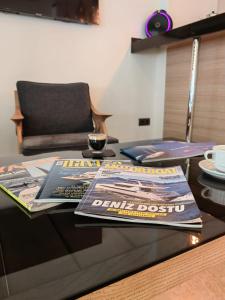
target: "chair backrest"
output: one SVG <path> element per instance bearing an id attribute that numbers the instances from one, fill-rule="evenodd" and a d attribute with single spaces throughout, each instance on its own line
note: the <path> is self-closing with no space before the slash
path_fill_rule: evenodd
<path id="1" fill-rule="evenodd" d="M 73 133 L 78 132 L 88 132 L 93 131 L 93 125 L 89 87 L 87 83 L 54 84 L 50 83 L 39 83 L 24 81 L 17 81 L 17 88 L 21 111 L 24 117 L 23 124 L 23 136 L 29 136 L 51 134 Z"/>

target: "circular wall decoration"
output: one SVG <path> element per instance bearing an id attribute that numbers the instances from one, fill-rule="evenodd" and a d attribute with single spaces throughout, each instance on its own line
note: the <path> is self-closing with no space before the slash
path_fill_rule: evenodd
<path id="1" fill-rule="evenodd" d="M 172 29 L 173 25 L 172 19 L 169 15 L 165 10 L 158 10 L 149 16 L 146 22 L 145 29 L 146 36 L 150 38 L 159 34 L 159 33 L 166 32 L 170 31 Z"/>

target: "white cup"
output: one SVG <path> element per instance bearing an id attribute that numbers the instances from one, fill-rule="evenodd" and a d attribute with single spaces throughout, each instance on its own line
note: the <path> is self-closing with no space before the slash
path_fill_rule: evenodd
<path id="1" fill-rule="evenodd" d="M 209 160 L 208 155 L 211 154 L 212 154 L 212 160 L 214 164 L 215 168 L 222 172 L 225 172 L 225 145 L 217 145 L 213 147 L 213 150 L 209 150 L 204 153 L 205 159 L 208 160 Z"/>

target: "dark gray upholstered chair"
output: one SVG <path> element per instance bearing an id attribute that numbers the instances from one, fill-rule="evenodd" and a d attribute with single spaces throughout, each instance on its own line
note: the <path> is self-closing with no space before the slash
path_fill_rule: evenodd
<path id="1" fill-rule="evenodd" d="M 87 148 L 87 134 L 93 131 L 107 133 L 105 119 L 111 116 L 97 112 L 90 101 L 89 87 L 87 83 L 55 84 L 28 82 L 29 81 L 17 81 L 17 90 L 15 93 L 16 109 L 15 113 L 11 119 L 16 125 L 16 130 L 19 147 L 19 151 L 26 155 L 55 151 L 68 150 L 82 150 Z M 117 143 L 118 139 L 108 136 L 108 143 Z"/>

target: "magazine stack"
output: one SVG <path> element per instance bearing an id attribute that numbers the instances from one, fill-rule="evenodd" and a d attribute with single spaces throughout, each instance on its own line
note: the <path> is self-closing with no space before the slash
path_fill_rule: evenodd
<path id="1" fill-rule="evenodd" d="M 158 224 L 182 227 L 202 228 L 202 223 L 200 213 L 192 193 L 180 166 L 165 168 L 155 168 L 122 164 L 118 166 L 108 164 L 101 167 L 75 211 L 75 214 L 83 216 L 112 220 L 141 223 Z"/>

